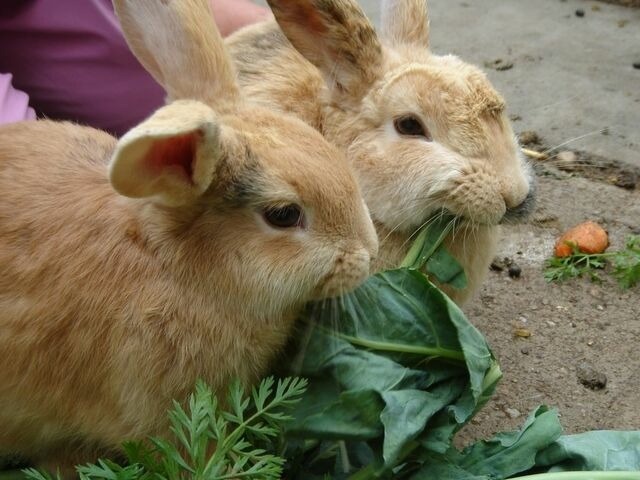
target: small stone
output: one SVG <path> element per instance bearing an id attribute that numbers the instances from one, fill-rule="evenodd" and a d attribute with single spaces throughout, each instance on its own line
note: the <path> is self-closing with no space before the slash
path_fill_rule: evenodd
<path id="1" fill-rule="evenodd" d="M 526 323 L 528 322 L 528 318 L 522 315 L 518 317 L 518 321 L 520 321 L 522 323 Z"/>
<path id="2" fill-rule="evenodd" d="M 528 131 L 524 131 L 519 134 L 519 140 L 522 145 L 540 144 L 540 138 L 537 132 L 529 130 Z"/>
<path id="3" fill-rule="evenodd" d="M 546 306 L 550 305 L 550 301 L 547 299 L 543 299 L 541 303 L 542 303 L 542 305 Z"/>
<path id="4" fill-rule="evenodd" d="M 570 322 L 570 326 L 573 328 L 576 328 L 577 326 L 576 322 Z"/>
<path id="5" fill-rule="evenodd" d="M 488 68 L 492 68 L 498 71 L 503 71 L 511 69 L 514 66 L 513 62 L 503 60 L 503 59 L 499 58 L 497 59 L 489 62 L 485 62 L 485 66 Z"/>
<path id="6" fill-rule="evenodd" d="M 546 321 L 547 325 L 551 327 L 555 327 L 557 324 L 554 322 L 550 320 Z"/>
<path id="7" fill-rule="evenodd" d="M 517 409 L 511 408 L 507 408 L 506 407 L 505 412 L 511 419 L 515 419 L 521 416 L 521 414 Z"/>
<path id="8" fill-rule="evenodd" d="M 558 221 L 558 216 L 544 211 L 535 214 L 532 219 L 532 222 L 537 225 L 542 226 Z"/>
<path id="9" fill-rule="evenodd" d="M 559 162 L 566 164 L 573 164 L 577 161 L 577 157 L 576 153 L 572 151 L 566 150 L 567 151 L 562 151 L 557 154 L 555 159 Z"/>
<path id="10" fill-rule="evenodd" d="M 490 270 L 500 272 L 502 272 L 505 268 L 504 261 L 503 263 L 502 259 L 495 257 L 490 266 Z"/>
<path id="11" fill-rule="evenodd" d="M 523 328 L 516 328 L 514 331 L 514 336 L 518 337 L 519 338 L 530 338 L 532 335 L 531 331 L 527 329 Z"/>
<path id="12" fill-rule="evenodd" d="M 520 348 L 522 349 L 520 350 L 523 355 L 529 355 L 530 351 L 529 348 L 525 347 L 522 347 L 524 348 Z"/>
<path id="13" fill-rule="evenodd" d="M 493 295 L 487 294 L 481 294 L 480 298 L 482 303 L 486 306 L 487 306 L 491 305 L 495 303 L 495 298 Z"/>
<path id="14" fill-rule="evenodd" d="M 577 366 L 577 371 L 576 371 L 579 382 L 587 388 L 594 390 L 600 390 L 605 388 L 607 383 L 607 379 L 606 375 L 598 371 L 591 364 L 584 362 Z"/>
<path id="15" fill-rule="evenodd" d="M 592 347 L 594 345 L 594 341 L 591 340 L 587 342 L 587 346 Z"/>
<path id="16" fill-rule="evenodd" d="M 592 297 L 597 298 L 602 298 L 602 296 L 603 292 L 598 288 L 597 287 L 593 287 L 589 289 L 589 293 Z"/>
<path id="17" fill-rule="evenodd" d="M 633 64 L 633 68 L 636 69 L 640 69 L 640 62 L 634 62 Z"/>
<path id="18" fill-rule="evenodd" d="M 606 310 L 605 309 L 603 305 L 597 305 L 597 310 L 602 311 Z"/>
<path id="19" fill-rule="evenodd" d="M 508 273 L 509 277 L 513 279 L 519 279 L 521 276 L 522 271 L 521 268 L 517 264 L 513 263 L 510 267 L 509 265 Z"/>
<path id="20" fill-rule="evenodd" d="M 514 65 L 512 62 L 506 62 L 498 66 L 496 66 L 496 70 L 499 71 L 504 71 L 512 69 Z"/>
<path id="21" fill-rule="evenodd" d="M 578 17 L 584 17 L 585 15 L 585 11 L 582 9 L 578 9 L 575 11 L 575 15 Z"/>

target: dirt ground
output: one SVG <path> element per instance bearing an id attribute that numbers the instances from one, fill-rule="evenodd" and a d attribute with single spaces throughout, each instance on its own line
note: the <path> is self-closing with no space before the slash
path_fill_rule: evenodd
<path id="1" fill-rule="evenodd" d="M 613 185 L 621 178 L 637 178 L 638 173 L 625 166 L 622 175 L 616 176 L 614 167 L 609 167 L 604 174 L 598 174 L 598 164 L 583 166 L 570 173 L 557 168 L 558 162 L 552 161 L 537 163 L 539 203 L 530 223 L 505 228 L 498 258 L 509 257 L 522 268 L 522 276 L 512 280 L 506 271 L 492 271 L 478 297 L 467 310 L 470 319 L 486 336 L 500 361 L 504 376 L 496 395 L 460 437 L 463 442 L 479 437 L 486 438 L 499 431 L 518 427 L 537 405 L 546 404 L 559 409 L 566 432 L 571 433 L 597 429 L 640 429 L 640 358 L 638 346 L 640 339 L 640 286 L 623 292 L 612 278 L 603 275 L 603 284 L 595 284 L 584 278 L 560 284 L 547 284 L 543 277 L 544 260 L 551 254 L 555 240 L 563 230 L 587 219 L 597 220 L 609 231 L 613 249 L 619 248 L 628 234 L 640 234 L 640 191 L 631 188 L 631 180 L 623 184 L 624 188 Z M 589 375 L 598 379 L 589 387 L 582 385 L 578 376 L 584 377 L 584 368 L 591 368 Z M 526 329 L 532 334 L 529 338 L 516 337 L 516 329 Z"/>
<path id="2" fill-rule="evenodd" d="M 607 3 L 617 4 L 620 5 L 632 7 L 640 7 L 640 0 L 601 0 Z"/>

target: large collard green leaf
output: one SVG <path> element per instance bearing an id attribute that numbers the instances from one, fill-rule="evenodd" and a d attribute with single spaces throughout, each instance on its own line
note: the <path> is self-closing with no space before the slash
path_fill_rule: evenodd
<path id="1" fill-rule="evenodd" d="M 492 440 L 479 442 L 465 450 L 460 455 L 451 455 L 457 457 L 457 464 L 471 473 L 478 475 L 487 475 L 493 478 L 506 478 L 528 470 L 535 465 L 538 452 L 547 447 L 560 437 L 562 430 L 556 411 L 543 406 L 532 413 L 519 431 L 497 434 Z"/>
<path id="2" fill-rule="evenodd" d="M 459 452 L 453 448 L 444 455 L 438 455 L 431 452 L 426 453 L 424 459 L 424 467 L 410 480 L 424 480 L 436 478 L 465 479 L 504 479 L 530 470 L 536 463 L 536 457 L 540 451 L 546 448 L 559 438 L 562 432 L 556 411 L 544 407 L 540 407 L 528 417 L 524 425 L 519 431 L 499 434 L 489 441 L 481 441 Z M 449 471 L 449 476 L 441 476 L 445 471 Z"/>
<path id="3" fill-rule="evenodd" d="M 296 372 L 310 379 L 310 388 L 295 414 L 295 419 L 288 427 L 289 437 L 346 442 L 341 450 L 343 456 L 352 453 L 352 441 L 367 441 L 372 444 L 372 450 L 381 452 L 380 462 L 387 470 L 412 458 L 424 447 L 420 440 L 429 422 L 436 417 L 451 433 L 465 423 L 488 397 L 499 377 L 499 370 L 485 340 L 467 320 L 456 305 L 417 271 L 409 268 L 381 273 L 371 278 L 357 291 L 324 308 L 314 308 L 313 329 L 305 346 L 301 370 Z M 361 465 L 349 458 L 347 463 L 356 470 L 367 465 Z M 451 440 L 450 435 L 442 442 L 446 450 Z M 485 381 L 489 372 L 491 381 Z"/>
<path id="4" fill-rule="evenodd" d="M 562 436 L 554 443 L 539 453 L 536 459 L 536 466 L 552 472 L 569 471 L 635 471 L 640 472 L 640 431 L 593 431 L 579 434 Z"/>
<path id="5" fill-rule="evenodd" d="M 574 435 L 563 436 L 557 412 L 542 406 L 532 413 L 519 431 L 499 434 L 489 441 L 481 441 L 459 452 L 453 448 L 445 454 L 438 454 L 432 451 L 424 452 L 421 469 L 411 476 L 409 480 L 429 480 L 437 478 L 452 480 L 498 480 L 524 478 L 534 480 L 562 480 L 557 472 L 567 472 L 568 479 L 585 480 L 600 478 L 608 480 L 625 480 L 640 479 L 640 432 L 597 431 Z M 625 473 L 618 474 L 601 475 L 605 472 L 618 471 Z"/>

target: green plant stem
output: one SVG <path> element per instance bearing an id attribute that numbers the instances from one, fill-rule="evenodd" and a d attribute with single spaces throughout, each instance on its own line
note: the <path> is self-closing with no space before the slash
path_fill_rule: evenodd
<path id="1" fill-rule="evenodd" d="M 429 259 L 439 247 L 447 236 L 453 229 L 453 222 L 448 222 L 438 238 L 438 240 L 431 245 L 427 251 L 423 251 L 425 247 L 425 243 L 428 237 L 429 231 L 429 227 L 423 228 L 412 245 L 408 253 L 403 260 L 399 267 L 400 268 L 421 268 L 418 263 L 419 258 Z"/>
<path id="2" fill-rule="evenodd" d="M 332 334 L 339 338 L 346 340 L 354 345 L 356 345 L 374 350 L 392 352 L 417 354 L 427 356 L 440 357 L 460 362 L 464 362 L 465 358 L 462 352 L 441 348 L 434 348 L 395 344 L 373 341 L 342 334 L 336 334 L 335 332 Z"/>
<path id="3" fill-rule="evenodd" d="M 428 229 L 424 228 L 416 238 L 407 254 L 400 265 L 400 268 L 409 268 L 413 266 L 417 262 L 418 258 L 424 247 L 425 242 L 428 234 Z M 434 252 L 437 247 L 437 244 L 431 247 Z"/>

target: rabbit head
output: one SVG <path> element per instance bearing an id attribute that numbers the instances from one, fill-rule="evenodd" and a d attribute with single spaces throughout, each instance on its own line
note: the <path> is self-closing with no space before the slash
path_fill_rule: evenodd
<path id="1" fill-rule="evenodd" d="M 167 91 L 169 104 L 122 138 L 112 159 L 110 178 L 115 190 L 128 197 L 150 199 L 159 207 L 165 221 L 175 222 L 172 230 L 188 223 L 195 238 L 215 235 L 219 240 L 221 265 L 225 265 L 237 291 L 254 292 L 263 300 L 256 307 L 331 296 L 354 287 L 368 275 L 370 258 L 376 254 L 377 239 L 358 187 L 342 153 L 325 141 L 320 134 L 298 120 L 254 105 L 240 94 L 233 67 L 227 56 L 206 1 L 188 0 L 167 2 L 116 0 L 114 4 L 131 48 L 146 68 Z"/>
<path id="2" fill-rule="evenodd" d="M 264 91 L 263 100 L 275 99 L 320 130 L 326 138 L 344 150 L 357 173 L 357 177 L 381 240 L 378 268 L 396 266 L 407 248 L 411 236 L 435 214 L 446 211 L 456 215 L 456 227 L 448 240 L 449 246 L 467 268 L 470 277 L 483 278 L 493 254 L 498 224 L 525 217 L 533 205 L 533 177 L 522 155 L 505 111 L 505 103 L 480 70 L 453 56 L 438 56 L 429 51 L 429 19 L 425 0 L 391 0 L 383 2 L 383 17 L 380 37 L 355 0 L 268 0 L 280 28 L 295 49 L 317 69 L 315 75 L 289 52 L 265 25 L 243 31 L 230 41 L 247 90 L 258 96 Z M 291 92 L 296 89 L 302 93 L 315 90 L 317 111 Z M 253 70 L 246 66 L 252 55 L 247 47 L 257 48 L 266 59 L 255 60 Z M 456 294 L 457 300 L 465 300 L 480 283 L 473 279 L 467 291 Z M 279 54 L 270 53 L 256 38 L 257 34 L 268 40 Z M 278 69 L 295 69 L 279 73 Z"/>

